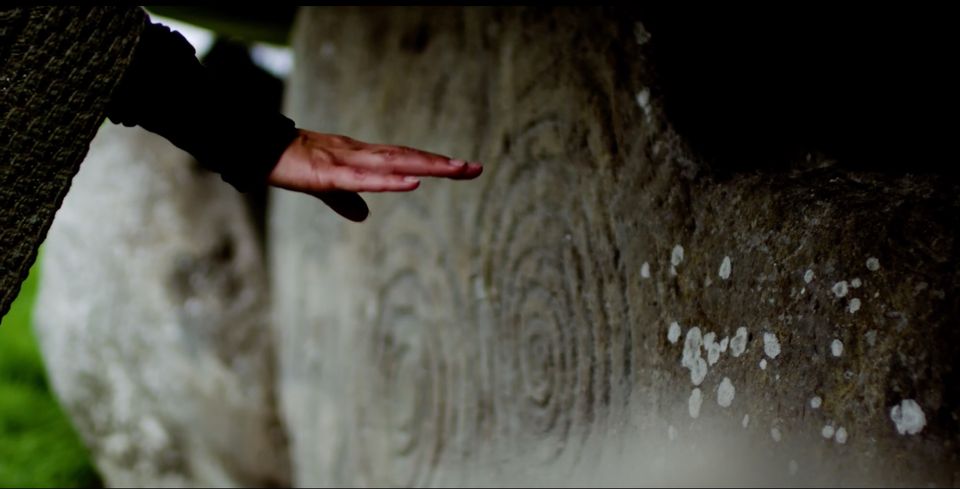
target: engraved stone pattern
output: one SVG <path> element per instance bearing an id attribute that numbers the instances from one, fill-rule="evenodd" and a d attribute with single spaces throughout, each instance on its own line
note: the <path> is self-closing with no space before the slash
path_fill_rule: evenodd
<path id="1" fill-rule="evenodd" d="M 957 188 L 935 179 L 814 170 L 715 180 L 664 121 L 644 50 L 658 40 L 636 43 L 637 19 L 612 9 L 402 9 L 303 9 L 295 29 L 296 66 L 286 106 L 301 126 L 367 140 L 410 145 L 487 163 L 478 182 L 425 181 L 412 195 L 368 195 L 372 216 L 364 225 L 342 222 L 315 199 L 275 190 L 270 220 L 273 290 L 281 363 L 281 397 L 294 448 L 295 481 L 304 485 L 432 485 L 473 483 L 518 459 L 523 467 L 547 467 L 559 482 L 618 449 L 617 433 L 676 435 L 689 443 L 707 428 L 738 430 L 764 451 L 756 464 L 775 459 L 784 479 L 792 465 L 835 484 L 871 477 L 949 484 L 955 477 L 957 430 L 958 401 L 949 392 L 957 343 L 957 308 Z M 673 321 L 725 339 L 744 326 L 751 333 L 742 356 L 721 355 L 700 386 L 706 401 L 697 420 L 689 417 L 690 375 L 680 364 L 683 344 L 670 345 L 664 332 Z M 929 419 L 922 442 L 897 435 L 888 411 L 903 398 L 918 398 Z M 877 256 L 884 266 L 852 294 L 863 303 L 857 315 L 828 286 L 862 276 L 866 258 Z M 763 332 L 776 334 L 782 352 L 760 371 Z M 822 443 L 821 427 L 829 422 L 846 427 L 847 443 Z M 725 377 L 737 388 L 729 407 L 717 406 L 717 388 Z M 737 266 L 728 279 L 719 281 L 716 268 L 727 256 Z M 826 348 L 837 337 L 851 351 L 837 360 Z M 811 412 L 807 402 L 814 393 L 823 397 L 823 407 Z M 683 261 L 671 268 L 671 253 L 683 248 Z"/>

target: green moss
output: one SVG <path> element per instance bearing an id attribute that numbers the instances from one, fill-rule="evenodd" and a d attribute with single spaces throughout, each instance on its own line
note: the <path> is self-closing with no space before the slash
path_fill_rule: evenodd
<path id="1" fill-rule="evenodd" d="M 31 314 L 37 287 L 37 265 L 34 265 L 15 302 L 0 324 L 0 487 L 88 487 L 101 485 L 100 479 L 91 463 L 89 455 L 69 421 L 50 392 L 41 358 L 31 326 Z"/>

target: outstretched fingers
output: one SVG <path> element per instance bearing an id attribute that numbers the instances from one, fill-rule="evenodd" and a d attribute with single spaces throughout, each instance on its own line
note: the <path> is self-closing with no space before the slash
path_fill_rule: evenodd
<path id="1" fill-rule="evenodd" d="M 370 145 L 364 148 L 352 149 L 341 152 L 340 157 L 341 163 L 376 173 L 386 173 L 399 175 L 441 177 L 460 179 L 469 179 L 477 177 L 482 171 L 482 166 L 476 163 L 471 163 L 424 151 L 401 146 L 375 145 Z"/>
<path id="2" fill-rule="evenodd" d="M 335 166 L 327 168 L 323 173 L 323 181 L 319 183 L 320 188 L 338 189 L 353 192 L 398 192 L 411 191 L 417 188 L 420 182 L 419 178 L 407 175 L 387 174 L 371 172 L 365 169 L 345 166 Z"/>
<path id="3" fill-rule="evenodd" d="M 409 192 L 419 187 L 421 177 L 439 177 L 457 179 L 471 179 L 480 175 L 483 167 L 478 163 L 472 163 L 409 147 L 367 143 L 344 136 L 318 133 L 300 129 L 300 136 L 287 147 L 268 177 L 270 185 L 313 195 L 322 200 L 342 216 L 354 221 L 363 221 L 370 211 L 357 192 Z"/>

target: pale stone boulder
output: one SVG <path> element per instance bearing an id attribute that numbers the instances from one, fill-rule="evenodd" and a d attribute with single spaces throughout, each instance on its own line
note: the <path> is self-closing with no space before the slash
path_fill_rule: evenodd
<path id="1" fill-rule="evenodd" d="M 276 415 L 273 398 L 273 343 L 267 321 L 267 277 L 260 247 L 241 195 L 213 174 L 200 169 L 191 158 L 154 133 L 107 123 L 100 130 L 54 222 L 43 249 L 40 289 L 35 311 L 36 328 L 53 388 L 93 455 L 106 483 L 112 486 L 240 486 L 289 483 L 286 437 Z"/>

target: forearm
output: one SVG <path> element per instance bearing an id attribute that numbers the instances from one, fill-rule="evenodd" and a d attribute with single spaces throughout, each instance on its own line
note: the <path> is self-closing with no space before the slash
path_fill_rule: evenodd
<path id="1" fill-rule="evenodd" d="M 243 192 L 266 184 L 267 177 L 285 150 L 298 134 L 293 122 L 272 108 L 252 101 L 262 94 L 237 92 L 227 80 L 218 80 L 196 58 L 194 49 L 181 35 L 160 24 L 149 23 L 143 32 L 132 62 L 108 107 L 107 114 L 112 122 L 129 126 L 138 125 L 167 139 L 196 158 L 202 166 L 221 174 L 223 179 Z"/>

